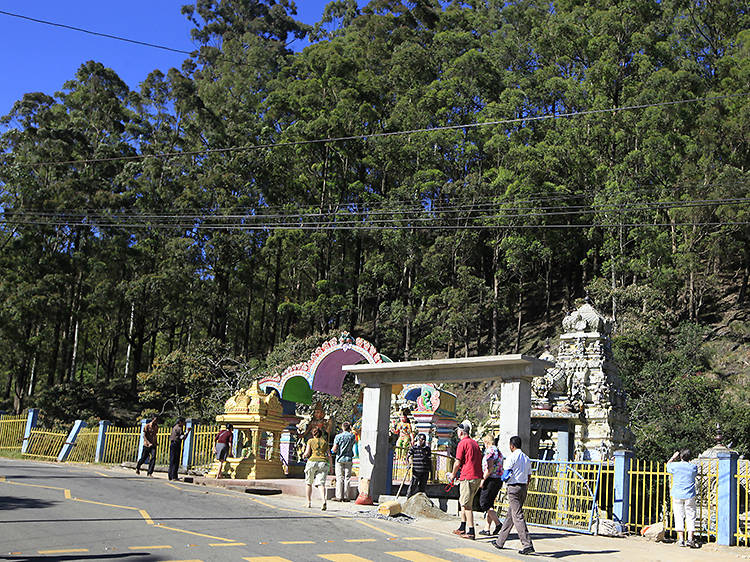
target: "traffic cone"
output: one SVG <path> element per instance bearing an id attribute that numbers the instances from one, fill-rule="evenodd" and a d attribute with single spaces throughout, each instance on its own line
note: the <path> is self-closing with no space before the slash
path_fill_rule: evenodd
<path id="1" fill-rule="evenodd" d="M 373 505 L 373 501 L 369 494 L 369 479 L 365 478 L 359 478 L 359 488 L 360 492 L 356 500 L 355 499 L 355 504 L 362 505 Z"/>

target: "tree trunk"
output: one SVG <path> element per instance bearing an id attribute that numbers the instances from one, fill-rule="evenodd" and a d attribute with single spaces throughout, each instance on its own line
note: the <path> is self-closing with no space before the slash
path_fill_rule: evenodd
<path id="1" fill-rule="evenodd" d="M 517 326 L 515 343 L 514 348 L 514 353 L 519 353 L 520 349 L 522 330 L 523 308 L 524 288 L 524 284 L 522 278 L 519 282 L 519 289 L 517 303 Z"/>
<path id="2" fill-rule="evenodd" d="M 493 270 L 493 289 L 492 312 L 492 324 L 491 328 L 492 332 L 492 354 L 497 356 L 499 348 L 499 277 L 497 272 L 499 261 L 499 244 L 496 243 L 493 249 L 492 272 Z"/>

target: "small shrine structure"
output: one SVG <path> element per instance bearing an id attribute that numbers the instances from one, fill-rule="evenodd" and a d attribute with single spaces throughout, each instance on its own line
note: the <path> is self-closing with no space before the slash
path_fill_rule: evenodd
<path id="1" fill-rule="evenodd" d="M 628 421 L 622 383 L 612 357 L 611 342 L 611 321 L 599 313 L 587 298 L 582 306 L 565 317 L 562 323 L 563 329 L 556 358 L 548 349 L 540 358 L 555 363 L 544 375 L 533 380 L 532 387 L 532 454 L 538 455 L 546 440 L 556 451 L 558 460 L 595 460 L 610 458 L 615 449 L 627 448 L 632 445 L 632 435 L 627 426 Z"/>
<path id="2" fill-rule="evenodd" d="M 397 397 L 396 404 L 409 404 L 411 414 L 415 421 L 416 433 L 425 433 L 428 437 L 428 443 L 435 437 L 437 447 L 445 445 L 450 439 L 457 423 L 456 418 L 456 395 L 440 388 L 434 384 L 428 383 L 404 385 Z"/>
<path id="3" fill-rule="evenodd" d="M 217 416 L 217 421 L 222 424 L 230 423 L 234 425 L 236 444 L 236 456 L 228 457 L 224 465 L 224 471 L 221 477 L 240 479 L 280 478 L 285 475 L 280 454 L 280 448 L 282 433 L 287 424 L 284 418 L 282 405 L 275 393 L 264 393 L 256 380 L 248 389 L 241 389 L 226 401 L 223 414 Z M 216 478 L 220 463 L 215 460 L 207 476 Z"/>

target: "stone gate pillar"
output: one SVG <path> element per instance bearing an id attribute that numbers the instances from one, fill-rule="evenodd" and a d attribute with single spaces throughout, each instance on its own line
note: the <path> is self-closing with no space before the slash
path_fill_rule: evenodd
<path id="1" fill-rule="evenodd" d="M 391 483 L 387 482 L 389 451 L 389 430 L 391 395 L 391 384 L 379 384 L 381 385 L 365 386 L 363 392 L 363 406 L 362 429 L 359 454 L 360 464 L 360 478 L 369 478 L 370 482 L 369 491 L 373 501 L 377 501 L 379 495 L 387 493 Z"/>

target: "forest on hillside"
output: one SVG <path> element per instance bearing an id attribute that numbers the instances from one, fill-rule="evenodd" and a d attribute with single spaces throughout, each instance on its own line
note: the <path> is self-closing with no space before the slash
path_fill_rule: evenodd
<path id="1" fill-rule="evenodd" d="M 182 395 L 183 412 L 202 416 L 212 393 L 276 368 L 304 343 L 343 329 L 367 339 L 394 360 L 522 352 L 538 354 L 585 292 L 615 323 L 614 345 L 640 450 L 659 455 L 679 444 L 709 445 L 717 424 L 739 450 L 750 451 L 748 278 L 750 273 L 750 22 L 747 3 L 736 0 L 511 1 L 487 0 L 373 0 L 361 9 L 354 0 L 330 1 L 319 25 L 299 24 L 292 0 L 199 0 L 183 7 L 198 49 L 177 68 L 144 76 L 139 91 L 131 90 L 113 71 L 90 59 L 56 92 L 27 93 L 0 124 L 0 409 L 44 408 L 49 424 L 72 417 L 126 419 Z M 289 49 L 290 40 L 305 37 L 312 43 L 299 53 Z"/>

